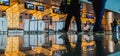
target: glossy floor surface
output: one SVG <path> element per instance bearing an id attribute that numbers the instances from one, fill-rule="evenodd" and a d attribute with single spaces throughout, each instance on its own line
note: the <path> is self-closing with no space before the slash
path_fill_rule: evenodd
<path id="1" fill-rule="evenodd" d="M 120 40 L 119 33 L 113 33 L 107 32 L 101 35 L 95 35 L 91 33 L 76 34 L 67 34 L 59 33 L 49 34 L 45 33 L 37 34 L 22 34 L 20 33 L 16 34 L 18 33 L 1 34 L 0 37 L 0 56 L 120 56 Z"/>

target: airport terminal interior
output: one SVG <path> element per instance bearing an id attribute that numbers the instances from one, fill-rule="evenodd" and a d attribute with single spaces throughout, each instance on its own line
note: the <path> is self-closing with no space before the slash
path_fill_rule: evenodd
<path id="1" fill-rule="evenodd" d="M 120 22 L 120 1 L 118 0 L 108 0 L 106 3 L 105 11 L 103 16 L 102 23 L 104 31 L 104 33 L 100 35 L 94 35 L 93 33 L 93 29 L 96 18 L 95 13 L 94 13 L 92 4 L 86 0 L 82 0 L 80 4 L 80 14 L 81 18 L 80 18 L 82 22 L 81 21 L 82 30 L 83 34 L 76 34 L 77 29 L 74 17 L 72 17 L 72 20 L 69 29 L 69 30 L 66 35 L 58 30 L 61 30 L 64 26 L 65 22 L 67 15 L 68 14 L 61 13 L 60 9 L 60 5 L 62 0 L 0 0 L 0 56 L 120 56 L 120 36 L 119 31 L 120 33 L 120 26 L 119 28 Z M 117 27 L 115 28 L 116 32 L 113 32 L 113 26 L 112 24 L 115 19 L 117 22 Z"/>

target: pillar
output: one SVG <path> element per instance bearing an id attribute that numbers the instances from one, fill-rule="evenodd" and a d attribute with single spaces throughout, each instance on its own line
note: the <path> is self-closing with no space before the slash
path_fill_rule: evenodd
<path id="1" fill-rule="evenodd" d="M 107 27 L 108 31 L 111 31 L 112 29 L 111 22 L 112 24 L 113 18 L 113 12 L 109 11 L 108 10 L 107 17 L 107 23 L 108 29 Z"/>
<path id="2" fill-rule="evenodd" d="M 8 21 L 8 28 L 12 29 L 15 28 L 19 28 L 19 16 L 20 16 L 18 4 L 17 3 L 15 4 L 6 10 L 6 17 Z"/>
<path id="3" fill-rule="evenodd" d="M 111 31 L 112 29 L 111 24 L 113 20 L 113 12 L 106 10 L 103 17 L 102 23 L 103 27 L 105 30 L 106 31 Z"/>

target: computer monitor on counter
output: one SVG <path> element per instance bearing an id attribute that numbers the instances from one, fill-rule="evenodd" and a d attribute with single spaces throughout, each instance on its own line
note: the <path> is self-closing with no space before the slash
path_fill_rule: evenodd
<path id="1" fill-rule="evenodd" d="M 36 8 L 37 11 L 44 11 L 44 6 L 40 5 L 37 5 Z"/>
<path id="2" fill-rule="evenodd" d="M 9 6 L 10 4 L 10 0 L 0 0 L 0 5 L 2 5 Z"/>
<path id="3" fill-rule="evenodd" d="M 25 5 L 25 9 L 35 10 L 34 9 L 34 4 L 28 3 L 23 4 Z"/>

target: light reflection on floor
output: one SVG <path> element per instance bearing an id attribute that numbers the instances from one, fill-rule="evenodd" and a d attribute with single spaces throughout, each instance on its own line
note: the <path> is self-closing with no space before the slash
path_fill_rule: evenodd
<path id="1" fill-rule="evenodd" d="M 64 35 L 66 34 L 45 34 L 47 33 L 39 34 L 30 34 L 32 35 L 26 34 L 25 35 L 13 34 L 12 33 L 8 35 L 0 35 L 0 56 L 2 55 L 9 56 L 28 56 L 33 55 L 38 56 L 36 55 L 43 56 L 60 56 L 58 55 L 63 56 L 68 56 L 72 55 L 77 56 L 75 55 L 80 56 L 104 56 L 108 55 L 112 53 L 119 52 L 120 50 L 120 38 L 118 33 L 111 33 L 113 34 L 108 33 L 103 35 L 95 35 L 88 33 L 90 34 L 83 33 L 85 34 L 80 35 L 72 34 Z"/>

